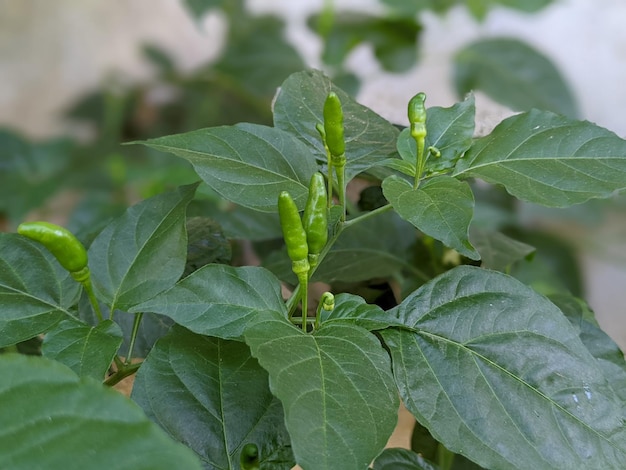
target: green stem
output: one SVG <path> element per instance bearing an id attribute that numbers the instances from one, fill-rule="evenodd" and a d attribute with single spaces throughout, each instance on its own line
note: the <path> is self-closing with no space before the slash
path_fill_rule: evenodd
<path id="1" fill-rule="evenodd" d="M 454 461 L 455 454 L 446 448 L 439 442 L 437 449 L 437 458 L 440 470 L 451 470 Z"/>
<path id="2" fill-rule="evenodd" d="M 414 183 L 414 189 L 418 189 L 419 182 L 424 171 L 425 167 L 426 159 L 424 153 L 425 142 L 425 138 L 424 137 L 420 138 L 416 138 L 417 154 L 417 166 Z"/>
<path id="3" fill-rule="evenodd" d="M 134 347 L 140 324 L 143 316 L 143 312 L 138 312 L 135 316 L 131 335 L 129 347 L 127 355 L 125 362 L 125 366 L 129 365 L 132 358 L 132 354 Z"/>
<path id="4" fill-rule="evenodd" d="M 338 189 L 339 195 L 339 203 L 342 208 L 342 215 L 340 221 L 344 222 L 346 218 L 346 196 L 345 173 L 345 163 L 342 165 L 334 165 L 335 171 L 337 178 Z"/>
<path id="5" fill-rule="evenodd" d="M 86 292 L 93 309 L 98 319 L 99 324 L 104 321 L 103 315 L 99 305 L 99 303 L 95 295 L 90 278 L 89 276 L 86 280 L 82 281 L 82 284 Z"/>

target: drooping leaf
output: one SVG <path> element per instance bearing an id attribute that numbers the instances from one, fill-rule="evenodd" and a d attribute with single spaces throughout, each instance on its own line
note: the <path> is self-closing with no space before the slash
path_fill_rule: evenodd
<path id="1" fill-rule="evenodd" d="M 558 306 L 577 331 L 583 343 L 589 351 L 597 360 L 606 377 L 615 391 L 626 407 L 626 362 L 624 358 L 624 354 L 619 347 L 599 326 L 593 313 L 583 301 L 568 294 L 554 294 L 549 296 L 550 300 Z"/>
<path id="2" fill-rule="evenodd" d="M 130 309 L 131 312 L 148 311 L 168 316 L 179 324 L 197 333 L 228 339 L 236 339 L 241 337 L 247 323 L 256 316 L 264 315 L 266 311 L 277 311 L 286 317 L 287 311 L 281 294 L 279 281 L 266 269 L 252 266 L 236 267 L 212 264 L 204 267 L 178 282 L 175 286 L 149 300 Z"/>
<path id="3" fill-rule="evenodd" d="M 401 217 L 409 222 L 424 233 L 442 242 L 459 253 L 472 259 L 480 259 L 480 256 L 471 244 L 468 237 L 469 227 L 472 217 L 474 201 L 471 190 L 467 184 L 451 177 L 442 175 L 427 180 L 415 190 L 408 182 L 396 176 L 391 176 L 383 181 L 383 193 Z"/>
<path id="4" fill-rule="evenodd" d="M 390 329 L 380 332 L 391 353 L 395 377 L 404 403 L 445 447 L 467 457 L 486 468 L 552 469 L 557 468 L 619 468 L 626 457 L 626 429 L 623 403 L 610 387 L 596 361 L 581 342 L 576 331 L 553 304 L 530 288 L 504 274 L 468 266 L 452 269 L 418 289 L 391 312 L 411 330 Z"/>
<path id="5" fill-rule="evenodd" d="M 473 245 L 480 255 L 483 268 L 491 269 L 503 272 L 515 262 L 529 257 L 535 252 L 535 248 L 530 245 L 516 240 L 500 232 L 486 231 L 476 228 L 471 228 L 470 237 Z"/>
<path id="6" fill-rule="evenodd" d="M 233 126 L 225 126 L 205 129 L 148 140 L 142 143 L 152 148 L 172 153 L 189 161 L 200 177 L 214 190 L 223 197 L 237 204 L 263 212 L 276 212 L 278 195 L 282 191 L 289 191 L 299 208 L 303 208 L 308 194 L 308 185 L 311 175 L 318 169 L 315 160 L 308 148 L 295 137 L 279 129 L 246 123 Z"/>
<path id="7" fill-rule="evenodd" d="M 0 233 L 0 347 L 12 345 L 29 339 L 54 327 L 57 323 L 71 314 L 70 309 L 78 302 L 80 286 L 47 250 L 42 245 L 16 234 Z"/>
<path id="8" fill-rule="evenodd" d="M 382 454 L 376 458 L 372 470 L 438 470 L 437 466 L 427 461 L 420 455 L 407 449 L 395 448 L 384 449 Z"/>
<path id="9" fill-rule="evenodd" d="M 193 197 L 197 184 L 180 187 L 175 191 L 152 197 L 130 208 L 120 217 L 116 219 L 103 230 L 94 241 L 89 250 L 89 264 L 92 274 L 93 286 L 100 299 L 107 304 L 112 312 L 116 309 L 127 310 L 132 306 L 150 298 L 170 287 L 180 278 L 185 266 L 187 239 L 185 227 L 186 207 Z"/>
<path id="10" fill-rule="evenodd" d="M 62 321 L 45 336 L 42 347 L 42 352 L 44 356 L 62 363 L 74 371 L 79 377 L 90 377 L 102 381 L 122 341 L 122 333 L 119 326 L 111 320 L 106 320 L 98 325 L 93 327 L 85 323 L 72 319 Z"/>
<path id="11" fill-rule="evenodd" d="M 269 391 L 267 373 L 250 354 L 249 348 L 243 343 L 223 340 L 197 335 L 176 326 L 170 334 L 158 341 L 138 373 L 133 388 L 132 397 L 143 408 L 150 418 L 166 430 L 173 439 L 183 443 L 195 451 L 207 468 L 224 469 L 239 469 L 239 454 L 246 443 L 255 443 L 259 447 L 261 469 L 290 470 L 294 464 L 290 449 L 289 436 L 285 428 L 282 405 Z"/>
<path id="12" fill-rule="evenodd" d="M 427 109 L 427 133 L 425 145 L 425 153 L 430 146 L 437 148 L 441 154 L 438 158 L 431 154 L 427 159 L 425 169 L 426 173 L 442 172 L 454 168 L 456 161 L 471 147 L 475 124 L 475 101 L 473 95 L 469 95 L 465 100 L 448 108 L 432 107 Z M 400 133 L 397 143 L 398 152 L 403 160 L 415 165 L 417 157 L 417 150 L 415 141 L 410 134 L 410 129 L 406 128 Z"/>
<path id="13" fill-rule="evenodd" d="M 348 181 L 356 175 L 369 169 L 383 159 L 395 153 L 395 144 L 398 134 L 397 128 L 368 108 L 359 104 L 343 91 L 332 84 L 329 78 L 317 70 L 294 73 L 283 83 L 276 96 L 274 104 L 274 123 L 277 128 L 283 129 L 305 142 L 315 157 L 320 161 L 326 163 L 327 157 L 320 136 L 316 129 L 316 123 L 323 123 L 323 107 L 326 97 L 331 90 L 337 93 L 341 101 L 343 110 L 346 146 L 346 180 Z"/>
<path id="14" fill-rule="evenodd" d="M 455 61 L 454 79 L 458 95 L 462 96 L 473 90 L 481 90 L 495 100 L 517 111 L 527 111 L 533 108 L 543 109 L 574 118 L 577 114 L 577 106 L 573 95 L 564 79 L 551 61 L 537 50 L 519 40 L 506 38 L 490 38 L 480 40 L 465 47 L 456 54 Z"/>
<path id="15" fill-rule="evenodd" d="M 606 198 L 618 190 L 626 188 L 626 142 L 607 130 L 585 121 L 576 121 L 545 111 L 532 110 L 506 119 L 497 126 L 492 133 L 477 140 L 457 165 L 455 172 L 456 177 L 477 177 L 494 184 L 504 185 L 508 192 L 519 199 L 551 207 L 563 207 L 584 202 L 592 198 Z"/>
<path id="16" fill-rule="evenodd" d="M 137 405 L 121 394 L 89 378 L 80 378 L 64 365 L 46 358 L 18 355 L 1 355 L 0 360 L 0 399 L 3 405 L 0 409 L 0 468 L 15 470 L 31 470 L 35 468 L 76 470 L 108 470 L 112 468 L 123 470 L 169 470 L 176 468 L 198 470 L 202 468 L 198 460 L 189 449 L 173 441 L 160 429 L 149 421 Z"/>
<path id="17" fill-rule="evenodd" d="M 323 326 L 313 334 L 304 333 L 274 312 L 271 319 L 262 319 L 250 324 L 245 333 L 245 338 L 254 356 L 269 373 L 271 392 L 282 401 L 285 412 L 285 422 L 291 438 L 295 459 L 301 467 L 312 470 L 326 470 L 366 468 L 374 457 L 381 452 L 397 421 L 398 398 L 390 370 L 389 357 L 375 336 L 360 327 L 342 324 Z"/>

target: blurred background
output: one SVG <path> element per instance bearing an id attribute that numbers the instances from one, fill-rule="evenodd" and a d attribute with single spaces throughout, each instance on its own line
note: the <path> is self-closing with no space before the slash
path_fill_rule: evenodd
<path id="1" fill-rule="evenodd" d="M 145 148 L 122 146 L 118 143 L 242 121 L 271 123 L 270 103 L 275 90 L 289 74 L 308 67 L 321 68 L 342 88 L 392 122 L 406 125 L 406 101 L 418 91 L 427 92 L 427 106 L 450 106 L 471 89 L 477 90 L 477 133 L 485 133 L 511 113 L 535 106 L 594 122 L 626 138 L 626 2 L 619 0 L 294 0 L 0 0 L 0 209 L 3 230 L 9 230 L 34 211 L 46 218 L 58 217 L 87 241 L 97 233 L 98 224 L 132 202 L 193 178 L 187 166 Z M 626 286 L 626 206 L 622 195 L 607 201 L 594 201 L 568 210 L 554 211 L 523 205 L 515 207 L 519 226 L 538 228 L 548 235 L 540 241 L 547 255 L 545 266 L 573 279 L 563 283 L 587 299 L 605 330 L 625 349 L 626 345 L 626 312 L 620 295 Z M 570 250 L 560 259 L 550 237 L 555 237 Z M 574 273 L 564 259 L 571 255 L 578 264 Z M 548 292 L 557 286 L 535 286 Z"/>

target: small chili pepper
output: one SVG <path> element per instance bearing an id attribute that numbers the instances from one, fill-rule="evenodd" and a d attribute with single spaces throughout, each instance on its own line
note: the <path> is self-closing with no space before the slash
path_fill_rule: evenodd
<path id="1" fill-rule="evenodd" d="M 346 163 L 344 131 L 342 103 L 336 93 L 331 91 L 327 96 L 323 107 L 325 141 L 330 153 L 332 166 L 334 167 L 337 178 L 337 182 L 339 190 L 339 201 L 343 209 L 342 221 L 345 219 L 345 167 Z"/>
<path id="2" fill-rule="evenodd" d="M 326 245 L 328 238 L 328 220 L 327 195 L 324 178 L 321 173 L 317 172 L 312 175 L 309 186 L 309 193 L 303 216 L 303 227 L 306 233 L 308 249 L 308 259 L 310 267 L 315 267 L 318 262 L 319 255 Z"/>
<path id="3" fill-rule="evenodd" d="M 40 221 L 38 222 L 28 222 L 20 224 L 17 229 L 18 233 L 26 237 L 43 245 L 49 252 L 53 254 L 60 264 L 73 275 L 79 273 L 87 268 L 88 259 L 86 250 L 83 244 L 68 230 L 63 227 L 47 222 Z"/>
<path id="4" fill-rule="evenodd" d="M 409 100 L 408 108 L 408 116 L 410 124 L 410 131 L 411 135 L 416 142 L 417 149 L 416 166 L 416 171 L 414 184 L 414 188 L 417 188 L 425 167 L 425 163 L 426 159 L 424 154 L 425 140 L 427 133 L 426 124 L 427 114 L 425 105 L 426 95 L 422 91 Z"/>
<path id="5" fill-rule="evenodd" d="M 308 260 L 308 251 L 307 236 L 302 223 L 297 207 L 290 194 L 286 191 L 282 191 L 279 195 L 278 202 L 278 209 L 281 227 L 287 249 L 288 255 L 292 262 L 292 270 L 297 276 L 302 294 L 302 327 L 305 332 L 306 330 L 307 294 L 308 288 L 308 275 L 310 268 Z"/>

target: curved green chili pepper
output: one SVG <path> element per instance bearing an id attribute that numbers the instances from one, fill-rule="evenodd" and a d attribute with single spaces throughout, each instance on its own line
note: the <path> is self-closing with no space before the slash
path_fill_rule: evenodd
<path id="1" fill-rule="evenodd" d="M 310 268 L 308 257 L 308 251 L 307 236 L 302 223 L 297 207 L 290 194 L 286 191 L 282 191 L 279 195 L 278 202 L 278 209 L 281 227 L 288 254 L 292 262 L 292 270 L 296 275 L 300 284 L 302 293 L 302 327 L 305 332 L 306 330 L 307 294 L 308 288 L 308 275 Z"/>
<path id="2" fill-rule="evenodd" d="M 317 266 L 319 255 L 326 245 L 328 238 L 328 222 L 327 195 L 324 178 L 321 173 L 317 172 L 312 175 L 309 186 L 309 193 L 303 216 L 303 227 L 306 233 L 308 249 L 308 260 L 311 267 Z"/>
<path id="3" fill-rule="evenodd" d="M 74 276 L 83 272 L 87 267 L 88 261 L 87 252 L 83 244 L 68 230 L 63 227 L 47 222 L 39 221 L 37 222 L 26 222 L 19 225 L 17 229 L 18 233 L 28 238 L 41 244 L 51 253 L 52 253 L 61 265 Z"/>
<path id="4" fill-rule="evenodd" d="M 75 280 L 83 285 L 99 321 L 103 322 L 103 317 L 91 283 L 90 271 L 88 265 L 88 259 L 87 252 L 83 244 L 68 230 L 63 227 L 47 222 L 41 221 L 36 222 L 26 222 L 19 225 L 17 229 L 18 233 L 43 245 L 71 275 Z"/>

